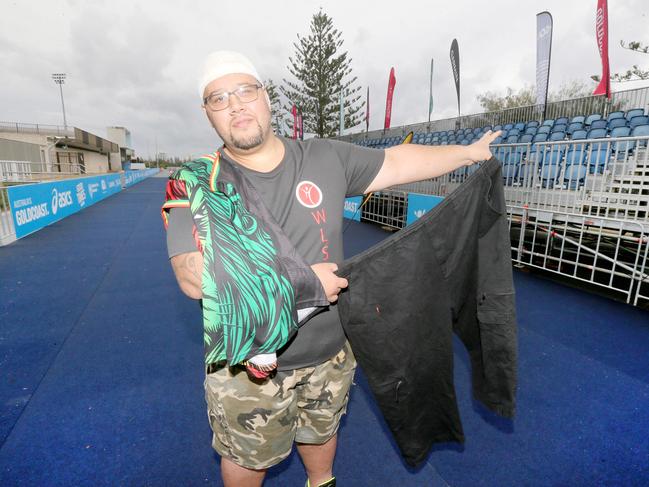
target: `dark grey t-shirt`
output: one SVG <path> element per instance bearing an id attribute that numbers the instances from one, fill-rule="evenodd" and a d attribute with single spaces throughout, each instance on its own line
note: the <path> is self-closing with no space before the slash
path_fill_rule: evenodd
<path id="1" fill-rule="evenodd" d="M 334 262 L 340 265 L 344 258 L 342 242 L 343 210 L 345 196 L 362 194 L 376 176 L 383 163 L 384 151 L 366 148 L 338 141 L 323 139 L 311 139 L 304 141 L 280 138 L 285 147 L 285 157 L 272 172 L 262 173 L 248 169 L 227 158 L 222 151 L 222 156 L 241 169 L 258 192 L 267 207 L 298 251 L 310 265 L 321 262 Z M 318 314 L 301 327 L 293 340 L 279 352 L 279 368 L 285 370 L 315 365 L 327 360 L 338 352 L 345 340 L 336 305 L 331 305 L 329 309 Z M 185 252 L 196 251 L 196 246 L 191 232 L 192 224 L 189 209 L 177 208 L 170 211 L 167 238 L 170 257 Z"/>

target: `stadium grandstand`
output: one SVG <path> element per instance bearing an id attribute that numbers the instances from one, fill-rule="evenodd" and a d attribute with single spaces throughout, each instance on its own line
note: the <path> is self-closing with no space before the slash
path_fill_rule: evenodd
<path id="1" fill-rule="evenodd" d="M 609 101 L 600 95 L 549 103 L 545 108 L 530 106 L 447 119 L 383 130 L 347 135 L 340 138 L 364 146 L 384 148 L 400 143 L 407 133 L 414 132 L 412 143 L 428 145 L 469 144 L 478 139 L 488 130 L 500 130 L 501 134 L 492 144 L 492 152 L 501 162 L 509 217 L 512 257 L 515 265 L 535 268 L 564 276 L 594 289 L 606 290 L 612 296 L 637 306 L 649 306 L 648 248 L 649 228 L 649 88 L 615 92 Z M 444 196 L 451 193 L 475 168 L 465 168 L 436 179 L 397 187 L 372 195 L 362 209 L 361 219 L 397 229 L 406 225 L 408 193 Z"/>

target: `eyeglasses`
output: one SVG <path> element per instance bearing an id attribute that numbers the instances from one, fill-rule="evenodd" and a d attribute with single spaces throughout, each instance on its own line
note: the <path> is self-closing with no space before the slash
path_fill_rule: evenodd
<path id="1" fill-rule="evenodd" d="M 258 84 L 248 84 L 240 86 L 234 90 L 229 92 L 225 91 L 225 92 L 212 93 L 203 100 L 205 105 L 213 111 L 219 111 L 228 108 L 230 104 L 230 97 L 235 94 L 241 103 L 249 103 L 258 99 L 258 90 L 264 87 Z"/>

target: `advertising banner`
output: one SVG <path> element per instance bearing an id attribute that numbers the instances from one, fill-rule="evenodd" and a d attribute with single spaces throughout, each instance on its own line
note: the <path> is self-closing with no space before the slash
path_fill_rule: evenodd
<path id="1" fill-rule="evenodd" d="M 159 172 L 159 170 L 155 168 L 150 169 L 128 171 L 124 171 L 124 188 L 129 187 Z"/>
<path id="2" fill-rule="evenodd" d="M 453 76 L 454 78 L 457 96 L 458 116 L 460 116 L 460 64 L 459 47 L 457 39 L 453 39 L 451 46 L 450 53 L 450 58 Z"/>
<path id="3" fill-rule="evenodd" d="M 428 120 L 430 123 L 431 119 L 431 115 L 433 110 L 433 75 L 434 61 L 431 57 L 430 79 L 429 96 L 429 101 Z"/>
<path id="4" fill-rule="evenodd" d="M 406 225 L 410 225 L 423 216 L 427 212 L 441 202 L 443 199 L 442 197 L 415 193 L 408 193 L 408 205 Z"/>
<path id="5" fill-rule="evenodd" d="M 23 237 L 79 211 L 122 190 L 120 174 L 106 175 L 43 183 L 14 186 L 8 188 L 8 193 L 14 226 L 17 238 Z"/>
<path id="6" fill-rule="evenodd" d="M 390 71 L 388 86 L 386 101 L 386 107 L 384 125 L 384 129 L 388 129 L 390 128 L 393 97 L 396 80 L 394 67 L 392 67 Z"/>
<path id="7" fill-rule="evenodd" d="M 537 15 L 537 30 L 536 35 L 537 39 L 536 66 L 536 104 L 540 107 L 543 112 L 547 103 L 547 98 L 550 68 L 552 39 L 553 20 L 550 12 L 542 12 Z"/>
<path id="8" fill-rule="evenodd" d="M 344 206 L 344 210 L 343 214 L 344 218 L 351 219 L 356 221 L 360 221 L 361 214 L 359 210 L 362 203 L 362 196 L 357 196 L 353 197 L 345 198 Z"/>
<path id="9" fill-rule="evenodd" d="M 610 81 L 610 73 L 608 49 L 608 23 L 607 0 L 598 0 L 596 15 L 596 37 L 602 65 L 602 76 L 600 81 L 592 95 L 606 95 L 609 100 L 611 96 Z"/>
<path id="10" fill-rule="evenodd" d="M 369 128 L 370 110 L 369 89 L 369 85 L 367 89 L 366 106 L 366 113 L 365 117 L 366 127 L 366 131 L 367 133 Z"/>

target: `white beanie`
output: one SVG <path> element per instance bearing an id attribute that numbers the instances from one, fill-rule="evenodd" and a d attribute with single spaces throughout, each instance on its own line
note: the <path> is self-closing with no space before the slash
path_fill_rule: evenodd
<path id="1" fill-rule="evenodd" d="M 263 84 L 259 75 L 250 60 L 240 53 L 232 51 L 216 51 L 208 55 L 205 61 L 198 85 L 200 98 L 203 99 L 206 86 L 214 80 L 223 76 L 236 73 L 245 74 L 249 74 Z"/>

